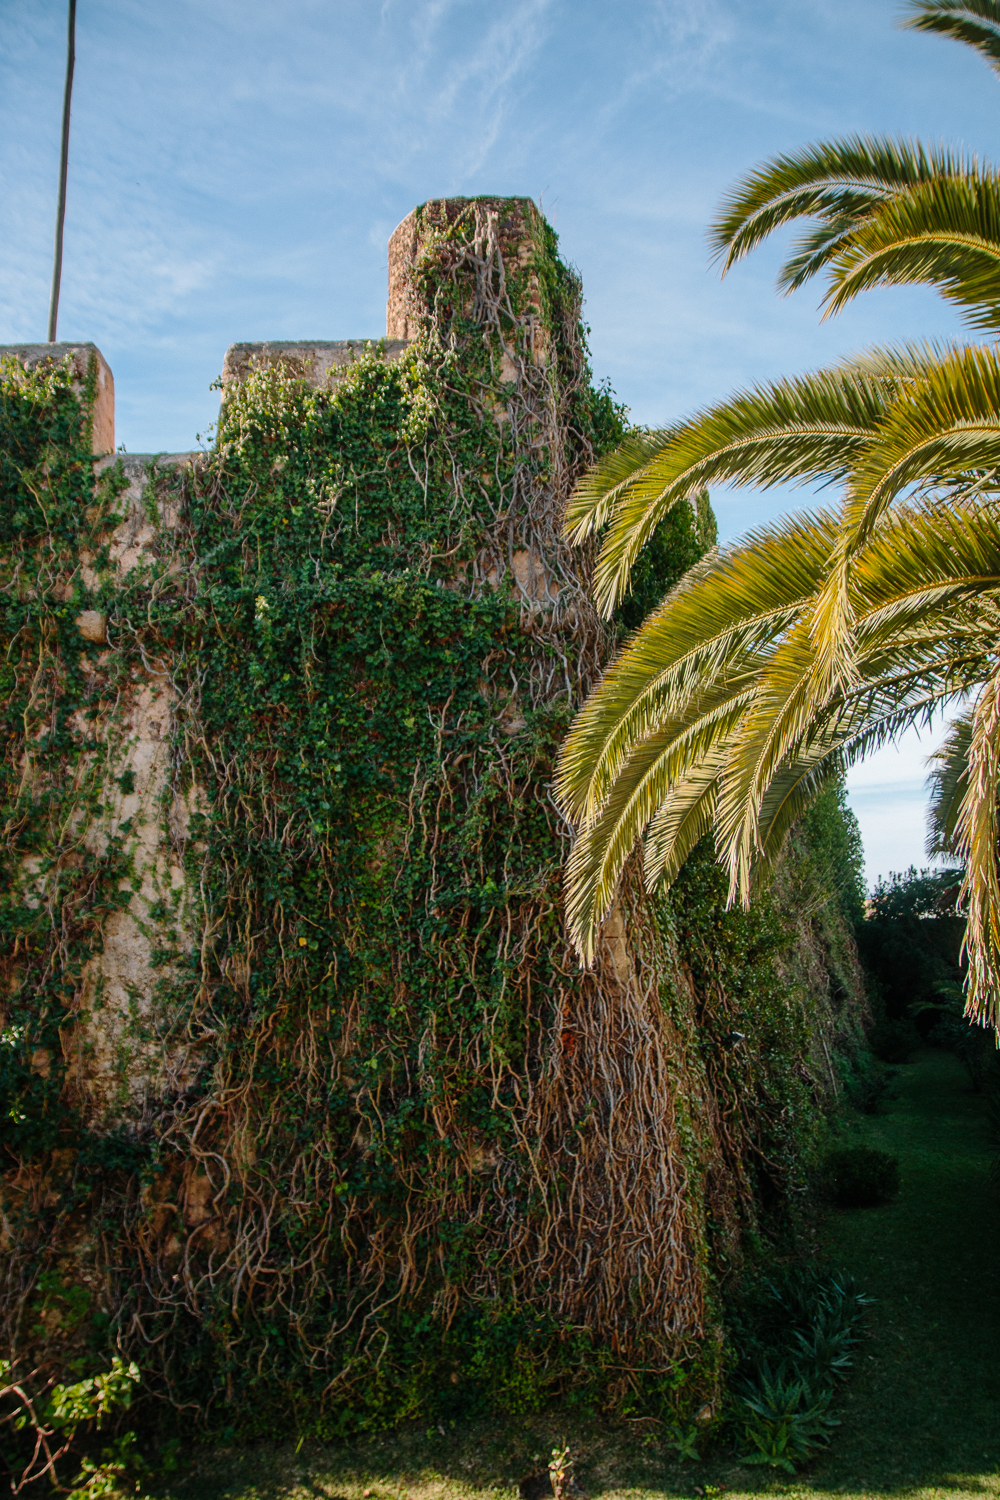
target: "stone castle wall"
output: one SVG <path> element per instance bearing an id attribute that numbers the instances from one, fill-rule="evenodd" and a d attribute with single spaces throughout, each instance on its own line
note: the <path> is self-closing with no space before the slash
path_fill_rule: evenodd
<path id="1" fill-rule="evenodd" d="M 94 1291 L 124 1347 L 147 1356 L 178 1403 L 187 1389 L 186 1342 L 235 1404 L 247 1370 L 322 1386 L 324 1401 L 365 1401 L 405 1343 L 417 1307 L 446 1354 L 455 1327 L 475 1325 L 484 1341 L 523 1312 L 526 1364 L 559 1370 L 573 1339 L 581 1374 L 599 1348 L 625 1394 L 648 1368 L 662 1381 L 693 1359 L 692 1399 L 712 1398 L 720 1364 L 709 1291 L 713 1264 L 739 1264 L 741 1227 L 755 1220 L 753 1171 L 786 1172 L 773 1145 L 808 1106 L 807 1029 L 831 1022 L 821 1004 L 807 1025 L 768 967 L 766 922 L 732 942 L 742 956 L 760 939 L 769 1010 L 737 1056 L 718 1040 L 746 1028 L 719 949 L 696 984 L 685 923 L 661 917 L 631 869 L 591 971 L 581 973 L 561 919 L 560 868 L 571 837 L 549 794 L 558 739 L 616 644 L 589 598 L 590 553 L 567 545 L 561 525 L 568 491 L 595 454 L 601 409 L 581 344 L 579 280 L 557 260 L 554 237 L 528 199 L 432 201 L 407 216 L 391 238 L 387 338 L 233 344 L 224 358 L 221 440 L 212 454 L 114 457 L 112 376 L 93 345 L 0 350 L 23 369 L 68 356 L 77 388 L 92 382 L 97 480 L 93 536 L 65 566 L 44 630 L 82 587 L 88 603 L 72 620 L 91 717 L 77 716 L 54 751 L 40 729 L 12 737 L 25 787 L 38 798 L 57 775 L 68 808 L 51 861 L 30 853 L 20 867 L 33 911 L 50 900 L 53 881 L 116 854 L 119 884 L 88 913 L 75 893 L 55 911 L 86 958 L 75 969 L 54 939 L 43 976 L 64 964 L 59 1039 L 34 1048 L 20 1096 L 70 1121 L 56 1151 L 24 1158 L 0 1183 L 9 1236 L 10 1326 L 43 1253 Z M 8 1004 L 30 1005 L 19 934 L 3 971 Z M 50 655 L 53 719 L 72 664 Z M 88 1209 L 81 1160 L 105 1162 Z"/>

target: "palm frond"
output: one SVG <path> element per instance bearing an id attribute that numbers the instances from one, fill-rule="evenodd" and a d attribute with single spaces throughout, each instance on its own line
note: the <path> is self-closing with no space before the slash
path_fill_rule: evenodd
<path id="1" fill-rule="evenodd" d="M 840 240 L 830 266 L 830 287 L 825 299 L 825 317 L 836 313 L 862 292 L 880 286 L 929 284 L 959 307 L 968 325 L 980 331 L 995 332 L 1000 328 L 1000 182 L 993 172 L 970 171 L 920 184 L 877 205 Z"/>
<path id="2" fill-rule="evenodd" d="M 997 993 L 1000 976 L 1000 865 L 998 861 L 998 807 L 997 790 L 1000 785 L 1000 675 L 993 674 L 984 685 L 973 710 L 966 759 L 966 786 L 956 822 L 956 851 L 966 860 L 962 892 L 968 903 L 966 950 L 968 965 L 967 1012 L 985 1024 L 996 1027 L 1000 1018 Z"/>
<path id="3" fill-rule="evenodd" d="M 949 515 L 950 535 L 935 546 L 934 529 L 944 510 L 928 503 L 900 508 L 861 558 L 855 582 L 859 643 L 855 680 L 829 696 L 816 691 L 806 598 L 767 636 L 731 638 L 722 660 L 689 648 L 690 673 L 683 692 L 654 705 L 646 716 L 631 714 L 641 676 L 641 654 L 633 660 L 629 693 L 607 678 L 587 707 L 604 715 L 589 751 L 590 798 L 567 878 L 568 913 L 581 950 L 592 956 L 600 922 L 613 901 L 617 881 L 644 828 L 646 878 L 672 880 L 695 840 L 714 825 L 720 856 L 729 864 L 733 894 L 745 898 L 777 854 L 789 827 L 836 767 L 915 723 L 981 679 L 995 634 L 1000 595 L 1000 518 L 970 502 Z M 722 559 L 717 557 L 685 600 L 688 632 L 695 631 Z M 982 578 L 962 579 L 963 564 L 982 565 L 984 554 L 992 564 L 991 589 L 984 592 Z M 911 574 L 917 564 L 926 570 L 921 589 Z M 668 627 L 660 647 L 669 651 L 672 643 Z M 704 635 L 714 644 L 711 624 Z"/>
<path id="4" fill-rule="evenodd" d="M 730 872 L 730 899 L 749 900 L 753 867 L 760 852 L 758 829 L 762 802 L 775 777 L 794 758 L 796 747 L 811 728 L 827 695 L 816 683 L 816 661 L 808 620 L 799 622 L 776 647 L 770 659 L 761 670 L 754 698 L 740 722 L 721 784 L 716 824 L 718 853 Z"/>
<path id="5" fill-rule="evenodd" d="M 725 747 L 720 744 L 711 760 L 696 767 L 665 796 L 649 827 L 644 845 L 644 875 L 649 886 L 670 886 L 696 844 L 712 829 L 717 804 L 719 779 L 715 772 L 724 759 Z"/>
<path id="6" fill-rule="evenodd" d="M 634 635 L 584 705 L 561 748 L 556 777 L 556 792 L 568 815 L 575 820 L 590 818 L 603 800 L 633 748 L 663 716 L 681 713 L 690 698 L 783 635 L 816 589 L 836 533 L 836 520 L 828 512 L 785 519 L 750 535 L 741 545 L 710 554 L 686 575 Z"/>
<path id="7" fill-rule="evenodd" d="M 775 857 L 788 826 L 853 742 L 871 744 L 873 723 L 885 735 L 981 680 L 1000 615 L 1000 512 L 975 497 L 947 505 L 926 498 L 897 505 L 856 553 L 849 581 L 855 674 L 832 685 L 821 677 L 812 625 L 839 525 L 832 514 L 783 519 L 736 546 L 708 556 L 682 580 L 632 638 L 583 708 L 562 748 L 557 775 L 558 800 L 582 828 L 568 883 L 570 918 L 586 952 L 592 954 L 597 926 L 610 905 L 622 868 L 646 828 L 646 876 L 671 880 L 711 814 L 721 858 L 729 865 L 733 894 L 745 899 L 762 868 Z"/>
<path id="8" fill-rule="evenodd" d="M 860 374 L 884 379 L 890 382 L 893 396 L 905 395 L 914 382 L 923 378 L 944 359 L 966 346 L 953 340 L 929 339 L 901 344 L 872 346 L 846 356 L 839 362 L 839 368 Z"/>
<path id="9" fill-rule="evenodd" d="M 845 480 L 871 441 L 894 399 L 895 383 L 886 370 L 873 375 L 844 365 L 746 390 L 660 435 L 661 445 L 655 455 L 618 484 L 608 498 L 611 517 L 598 560 L 594 584 L 595 599 L 602 612 L 609 617 L 627 593 L 634 563 L 666 514 L 679 499 L 693 499 L 708 486 L 718 482 L 763 488 L 791 481 L 827 484 Z M 596 478 L 583 503 L 598 511 Z"/>
<path id="10" fill-rule="evenodd" d="M 829 781 L 872 752 L 897 741 L 900 735 L 915 726 L 926 726 L 934 713 L 950 695 L 946 687 L 935 681 L 923 684 L 920 673 L 900 673 L 893 681 L 869 682 L 842 703 L 829 705 L 825 714 L 797 749 L 796 756 L 777 774 L 762 803 L 758 832 L 760 854 L 753 872 L 755 889 L 774 866 L 788 833 Z"/>
<path id="11" fill-rule="evenodd" d="M 876 208 L 900 192 L 939 177 L 961 174 L 971 165 L 966 158 L 943 147 L 927 148 L 913 140 L 856 136 L 812 146 L 774 158 L 745 178 L 723 201 L 720 213 L 710 230 L 710 242 L 724 274 L 776 229 L 799 219 L 819 221 L 798 243 L 779 274 L 779 288 L 787 293 L 797 288 L 834 259 L 844 238 Z"/>
<path id="12" fill-rule="evenodd" d="M 690 724 L 674 723 L 639 747 L 600 816 L 583 829 L 576 843 L 566 873 L 567 911 L 571 933 L 588 963 L 594 957 L 601 923 L 615 899 L 618 881 L 644 825 L 649 824 L 645 842 L 645 873 L 650 883 L 671 882 L 696 841 L 714 825 L 719 837 L 718 799 L 739 739 L 739 716 L 752 706 L 752 691 L 745 690 L 724 703 L 722 693 L 709 704 L 703 699 Z M 754 884 L 777 856 L 790 827 L 836 771 L 915 724 L 926 723 L 932 711 L 952 696 L 952 683 L 918 661 L 907 670 L 887 677 L 882 661 L 874 665 L 872 679 L 851 695 L 818 711 L 794 752 L 772 778 L 762 802 L 756 835 L 759 848 L 754 870 Z"/>
<path id="13" fill-rule="evenodd" d="M 726 714 L 710 713 L 703 733 L 701 719 L 689 726 L 683 744 L 677 744 L 676 726 L 669 726 L 638 747 L 599 815 L 580 832 L 570 856 L 566 873 L 566 903 L 568 924 L 587 963 L 593 959 L 599 928 L 613 902 L 622 871 L 646 827 L 671 796 L 688 812 L 693 787 L 696 801 L 714 807 L 715 782 L 724 760 L 730 729 L 744 707 L 744 698 L 738 697 L 726 704 Z"/>
<path id="14" fill-rule="evenodd" d="M 923 722 L 967 683 L 971 674 L 960 674 L 948 649 L 945 621 L 936 634 L 902 652 L 889 650 L 860 662 L 852 687 L 825 699 L 812 694 L 807 652 L 797 657 L 785 642 L 762 672 L 760 688 L 730 738 L 730 748 L 721 782 L 716 824 L 718 855 L 729 867 L 732 899 L 748 900 L 754 886 L 779 853 L 785 834 L 831 771 L 851 764 L 858 755 L 888 741 L 912 725 Z"/>
<path id="15" fill-rule="evenodd" d="M 784 846 L 788 834 L 816 799 L 843 770 L 843 753 L 839 740 L 822 737 L 813 742 L 805 753 L 799 753 L 782 767 L 767 789 L 759 811 L 757 832 L 758 854 L 752 873 L 753 889 L 759 888 L 772 872 Z"/>
<path id="16" fill-rule="evenodd" d="M 929 758 L 930 773 L 929 777 L 930 799 L 928 822 L 927 851 L 929 855 L 958 855 L 958 824 L 961 807 L 968 790 L 968 761 L 972 732 L 972 716 L 970 710 L 954 718 L 943 743 Z"/>
<path id="17" fill-rule="evenodd" d="M 987 599 L 1000 597 L 1000 513 L 995 506 L 957 499 L 950 501 L 914 501 L 898 507 L 873 534 L 866 548 L 855 557 L 850 584 L 852 613 L 858 654 L 873 652 L 888 638 L 895 646 L 901 632 L 936 618 L 956 632 L 962 623 L 955 611 L 966 601 L 977 601 L 981 609 Z M 975 629 L 987 632 L 995 617 L 976 621 Z"/>
<path id="18" fill-rule="evenodd" d="M 844 514 L 845 543 L 848 553 L 866 540 L 881 516 L 908 487 L 918 483 L 951 484 L 976 472 L 1000 466 L 1000 357 L 994 347 L 957 346 L 927 368 L 886 411 L 877 433 L 857 462 L 846 488 Z"/>
<path id="19" fill-rule="evenodd" d="M 604 457 L 578 481 L 568 501 L 565 522 L 565 532 L 570 541 L 578 544 L 600 532 L 612 513 L 624 487 L 632 483 L 645 471 L 649 464 L 672 440 L 673 429 L 632 433 L 618 447 Z"/>
<path id="20" fill-rule="evenodd" d="M 904 28 L 939 34 L 964 42 L 979 51 L 995 71 L 1000 72 L 1000 4 L 995 0 L 910 0 L 907 14 L 900 23 Z"/>
<path id="21" fill-rule="evenodd" d="M 870 539 L 886 514 L 912 486 L 944 487 L 949 491 L 981 489 L 985 474 L 1000 465 L 1000 359 L 994 349 L 975 346 L 947 346 L 938 359 L 926 358 L 927 351 L 913 351 L 914 379 L 891 378 L 898 397 L 887 405 L 885 415 L 867 448 L 860 454 L 845 490 L 842 531 L 814 611 L 813 628 L 820 675 L 829 690 L 840 677 L 851 674 L 855 618 L 850 591 L 852 558 Z M 891 352 L 897 366 L 905 351 Z"/>

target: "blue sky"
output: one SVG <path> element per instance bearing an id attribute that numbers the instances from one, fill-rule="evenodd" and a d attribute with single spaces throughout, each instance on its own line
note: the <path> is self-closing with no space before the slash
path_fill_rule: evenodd
<path id="1" fill-rule="evenodd" d="M 230 341 L 275 338 L 378 336 L 384 329 L 387 236 L 413 205 L 434 195 L 523 193 L 539 200 L 584 279 L 594 367 L 643 422 L 662 424 L 747 382 L 812 367 L 868 342 L 957 332 L 955 319 L 930 293 L 893 291 L 867 297 L 834 322 L 818 321 L 818 287 L 781 301 L 772 290 L 780 246 L 760 252 L 723 282 L 708 262 L 704 230 L 727 186 L 762 158 L 824 136 L 867 130 L 944 138 L 992 156 L 1000 120 L 1000 83 L 968 48 L 896 29 L 895 0 L 160 0 L 80 0 L 60 338 L 95 340 L 115 371 L 118 438 L 130 451 L 187 450 L 213 421 L 218 397 L 209 389 Z M 45 338 L 65 42 L 65 0 L 0 0 L 0 343 Z M 882 753 L 852 775 L 852 796 L 864 829 L 869 877 L 922 860 L 924 758 L 933 738 Z M 808 498 L 794 493 L 715 495 L 725 537 Z"/>

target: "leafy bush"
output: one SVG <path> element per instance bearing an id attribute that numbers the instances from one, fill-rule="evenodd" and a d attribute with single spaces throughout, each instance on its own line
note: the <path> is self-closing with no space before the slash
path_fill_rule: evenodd
<path id="1" fill-rule="evenodd" d="M 919 1032 L 912 1022 L 901 1020 L 883 1020 L 877 1024 L 869 1035 L 869 1043 L 877 1058 L 888 1064 L 897 1064 L 907 1062 L 915 1049 L 920 1045 L 921 1039 Z"/>
<path id="2" fill-rule="evenodd" d="M 19 1374 L 14 1363 L 0 1359 L 0 1426 L 12 1429 L 16 1451 L 5 1453 L 11 1492 L 15 1496 L 35 1481 L 48 1477 L 51 1487 L 66 1493 L 59 1467 L 75 1449 L 81 1427 L 84 1433 L 101 1429 L 103 1419 L 114 1409 L 131 1405 L 132 1387 L 141 1377 L 135 1363 L 126 1366 L 119 1356 L 114 1356 L 110 1370 L 66 1384 L 42 1378 L 39 1370 Z M 80 1470 L 73 1482 L 69 1500 L 94 1500 L 112 1494 L 127 1472 L 144 1466 L 134 1450 L 135 1434 L 128 1432 L 103 1449 L 98 1460 L 83 1453 L 79 1460 Z"/>
<path id="3" fill-rule="evenodd" d="M 853 1361 L 853 1349 L 857 1342 L 854 1323 L 832 1315 L 824 1317 L 821 1312 L 813 1326 L 806 1332 L 799 1330 L 795 1332 L 791 1357 L 798 1370 L 805 1376 L 812 1387 L 819 1389 L 832 1388 L 836 1381 L 846 1376 Z M 831 1315 L 836 1312 L 837 1308 L 830 1308 Z"/>
<path id="4" fill-rule="evenodd" d="M 871 1207 L 887 1202 L 899 1191 L 899 1160 L 889 1154 L 872 1148 L 858 1146 L 839 1149 L 830 1153 L 825 1160 L 823 1170 L 824 1183 L 831 1198 L 839 1207 Z"/>
<path id="5" fill-rule="evenodd" d="M 866 1066 L 847 1079 L 845 1086 L 845 1093 L 850 1104 L 861 1113 L 868 1115 L 880 1114 L 887 1103 L 896 1096 L 893 1086 L 894 1072 L 877 1059 L 865 1057 Z"/>

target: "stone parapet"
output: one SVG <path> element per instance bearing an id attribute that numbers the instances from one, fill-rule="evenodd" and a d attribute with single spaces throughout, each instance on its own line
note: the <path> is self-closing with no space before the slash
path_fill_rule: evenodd
<path id="1" fill-rule="evenodd" d="M 93 410 L 92 445 L 95 454 L 113 453 L 115 446 L 115 410 L 114 381 L 111 369 L 98 348 L 91 342 L 79 343 L 53 343 L 0 345 L 0 358 L 14 359 L 25 369 L 34 370 L 47 365 L 60 363 L 68 356 L 72 357 L 74 372 L 74 390 L 81 390 L 88 376 L 91 359 L 96 359 L 97 388 Z"/>
<path id="2" fill-rule="evenodd" d="M 406 338 L 375 338 L 332 341 L 303 340 L 291 341 L 270 341 L 232 344 L 227 350 L 223 364 L 222 379 L 223 390 L 245 379 L 252 369 L 280 366 L 315 389 L 329 389 L 337 371 L 361 358 L 370 345 L 382 349 L 387 360 L 399 359 L 407 346 Z"/>

